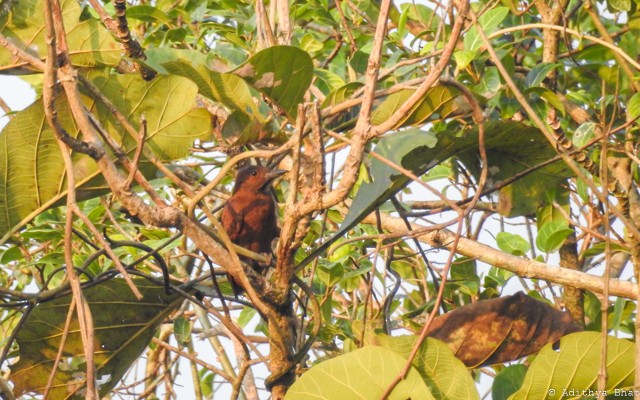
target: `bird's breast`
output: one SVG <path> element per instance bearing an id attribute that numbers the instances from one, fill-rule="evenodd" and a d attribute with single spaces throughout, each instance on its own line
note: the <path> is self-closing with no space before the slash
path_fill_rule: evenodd
<path id="1" fill-rule="evenodd" d="M 276 236 L 278 232 L 274 201 L 270 195 L 262 194 L 256 194 L 244 195 L 241 193 L 237 193 L 229 199 L 223 211 L 222 219 L 223 225 L 232 241 L 236 244 L 246 248 L 255 252 L 266 253 L 271 251 L 271 243 Z"/>

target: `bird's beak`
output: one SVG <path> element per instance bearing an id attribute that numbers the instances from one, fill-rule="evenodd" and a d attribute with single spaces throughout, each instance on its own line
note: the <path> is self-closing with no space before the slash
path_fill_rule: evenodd
<path id="1" fill-rule="evenodd" d="M 283 170 L 272 170 L 265 174 L 265 179 L 270 182 L 280 176 L 288 172 L 289 171 Z"/>

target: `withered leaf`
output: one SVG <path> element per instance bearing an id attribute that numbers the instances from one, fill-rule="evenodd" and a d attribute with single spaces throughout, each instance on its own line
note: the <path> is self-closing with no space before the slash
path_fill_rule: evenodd
<path id="1" fill-rule="evenodd" d="M 156 328 L 179 303 L 181 298 L 176 295 L 166 295 L 162 287 L 141 279 L 133 279 L 144 298 L 138 301 L 122 278 L 111 280 L 83 290 L 93 317 L 95 336 L 94 340 L 96 373 L 100 394 L 104 395 L 116 385 L 124 374 L 147 346 Z M 20 360 L 12 365 L 10 379 L 13 383 L 15 395 L 20 395 L 28 392 L 43 394 L 60 346 L 71 297 L 68 295 L 51 301 L 38 304 L 29 315 L 17 335 L 17 339 L 20 349 Z M 48 397 L 57 399 L 84 398 L 82 391 L 85 384 L 86 364 L 77 318 L 74 314 L 64 346 L 62 357 L 55 373 Z"/>
<path id="2" fill-rule="evenodd" d="M 507 362 L 535 353 L 547 344 L 556 342 L 563 335 L 582 330 L 580 326 L 574 323 L 569 315 L 520 292 L 511 296 L 481 301 L 465 306 L 434 319 L 430 327 L 428 336 L 438 339 L 446 343 L 455 355 L 469 367 L 475 367 Z"/>

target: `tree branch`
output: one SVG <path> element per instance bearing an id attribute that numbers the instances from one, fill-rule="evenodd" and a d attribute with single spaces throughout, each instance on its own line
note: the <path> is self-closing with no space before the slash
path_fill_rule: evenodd
<path id="1" fill-rule="evenodd" d="M 558 267 L 527 258 L 517 257 L 472 240 L 461 237 L 457 247 L 457 253 L 484 262 L 495 267 L 509 271 L 526 278 L 547 280 L 558 284 L 567 285 L 597 293 L 604 293 L 604 282 L 603 278 L 582 272 Z M 418 236 L 418 240 L 433 247 L 451 248 L 455 234 L 447 230 L 439 230 Z M 635 300 L 637 295 L 638 289 L 635 284 L 615 279 L 609 282 L 609 294 Z M 399 232 L 406 231 L 406 227 L 402 219 L 382 214 L 382 227 L 389 232 Z M 371 215 L 364 219 L 363 223 L 375 225 L 375 217 Z M 413 229 L 417 230 L 424 227 L 417 225 L 413 225 Z"/>

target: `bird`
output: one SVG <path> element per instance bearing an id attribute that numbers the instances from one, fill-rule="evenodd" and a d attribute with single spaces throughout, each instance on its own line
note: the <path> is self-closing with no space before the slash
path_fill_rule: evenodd
<path id="1" fill-rule="evenodd" d="M 272 242 L 279 234 L 276 212 L 276 204 L 275 199 L 270 190 L 273 180 L 287 172 L 283 170 L 272 170 L 263 166 L 252 165 L 238 169 L 232 194 L 222 209 L 221 222 L 232 243 L 256 253 L 271 253 Z M 259 273 L 266 274 L 268 266 L 242 256 L 241 259 Z M 229 281 L 236 297 L 245 290 L 228 274 Z"/>

